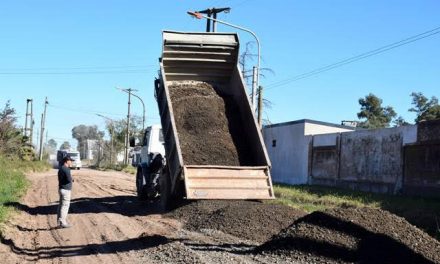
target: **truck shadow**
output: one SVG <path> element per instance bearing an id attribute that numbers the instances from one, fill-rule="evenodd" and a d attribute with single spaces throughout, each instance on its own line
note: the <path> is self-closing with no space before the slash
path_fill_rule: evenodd
<path id="1" fill-rule="evenodd" d="M 144 216 L 152 214 L 157 214 L 162 212 L 160 205 L 157 201 L 151 202 L 141 202 L 134 196 L 113 196 L 111 197 L 99 197 L 101 198 L 84 197 L 72 199 L 70 205 L 69 214 L 100 213 L 115 213 L 127 216 Z M 58 203 L 47 205 L 32 207 L 28 206 L 28 205 L 16 202 L 9 202 L 4 204 L 6 206 L 14 207 L 31 215 L 49 215 L 57 213 Z"/>
<path id="2" fill-rule="evenodd" d="M 0 236 L 0 242 L 6 245 L 8 245 L 15 254 L 22 255 L 37 259 L 52 259 L 62 257 L 68 257 L 83 256 L 101 254 L 111 254 L 136 250 L 143 250 L 165 244 L 175 241 L 159 235 L 155 235 L 151 236 L 142 236 L 135 238 L 122 241 L 113 241 L 100 244 L 97 243 L 84 245 L 63 246 L 47 247 L 40 247 L 35 249 L 23 248 L 16 245 L 11 239 L 6 239 Z"/>

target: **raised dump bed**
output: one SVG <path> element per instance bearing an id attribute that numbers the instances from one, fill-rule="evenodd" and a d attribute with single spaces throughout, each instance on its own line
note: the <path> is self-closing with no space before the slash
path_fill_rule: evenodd
<path id="1" fill-rule="evenodd" d="M 237 63 L 239 48 L 238 35 L 229 33 L 190 33 L 163 31 L 163 51 L 160 63 L 160 75 L 155 88 L 163 130 L 167 163 L 166 173 L 169 177 L 170 192 L 175 196 L 183 196 L 188 199 L 270 199 L 274 198 L 270 174 L 270 163 L 260 131 L 251 108 Z"/>

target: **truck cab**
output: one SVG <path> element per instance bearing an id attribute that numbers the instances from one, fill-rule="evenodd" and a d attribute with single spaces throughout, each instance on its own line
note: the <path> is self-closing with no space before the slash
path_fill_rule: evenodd
<path id="1" fill-rule="evenodd" d="M 74 150 L 58 150 L 57 155 L 57 161 L 58 161 L 60 165 L 62 161 L 65 156 L 68 155 L 73 159 L 72 163 L 70 168 L 79 170 L 82 166 L 82 162 L 80 157 L 80 153 L 78 151 Z"/>
<path id="2" fill-rule="evenodd" d="M 136 178 L 136 188 L 138 197 L 142 200 L 149 198 L 153 198 L 157 196 L 159 192 L 158 188 L 160 171 L 165 163 L 165 154 L 164 141 L 161 125 L 153 125 L 148 127 L 147 128 L 143 136 L 140 154 L 140 158 L 138 162 L 136 162 L 137 169 Z"/>

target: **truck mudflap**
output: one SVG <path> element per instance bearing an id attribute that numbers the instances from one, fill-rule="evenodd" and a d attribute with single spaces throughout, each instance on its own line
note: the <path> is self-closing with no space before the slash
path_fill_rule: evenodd
<path id="1" fill-rule="evenodd" d="M 238 166 L 218 166 L 196 165 L 188 165 L 183 168 L 183 175 L 185 179 L 186 199 L 231 199 L 260 200 L 275 199 L 270 174 L 269 166 L 248 167 Z"/>

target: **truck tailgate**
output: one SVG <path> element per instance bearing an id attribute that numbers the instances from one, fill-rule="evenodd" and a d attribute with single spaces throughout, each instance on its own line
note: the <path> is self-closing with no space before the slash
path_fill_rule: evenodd
<path id="1" fill-rule="evenodd" d="M 237 166 L 238 167 L 227 166 L 190 165 L 189 165 L 184 167 L 185 186 L 187 199 L 263 199 L 275 199 L 270 176 L 270 171 L 268 166 L 249 167 Z"/>

